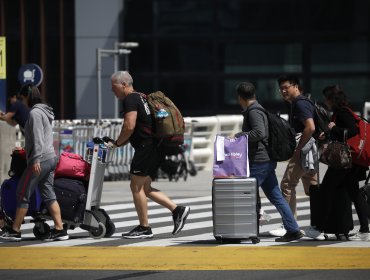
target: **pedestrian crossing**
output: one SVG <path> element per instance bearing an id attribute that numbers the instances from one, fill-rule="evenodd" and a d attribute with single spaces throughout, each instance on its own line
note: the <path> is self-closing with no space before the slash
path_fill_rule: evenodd
<path id="1" fill-rule="evenodd" d="M 370 241 L 365 242 L 357 241 L 339 241 L 335 240 L 317 241 L 305 237 L 298 241 L 288 243 L 281 243 L 275 242 L 275 237 L 270 236 L 268 232 L 281 226 L 281 218 L 275 207 L 270 204 L 266 198 L 262 198 L 262 206 L 264 210 L 272 218 L 267 222 L 262 222 L 260 226 L 260 243 L 254 244 L 249 240 L 231 244 L 218 244 L 213 236 L 212 207 L 212 200 L 211 196 L 203 196 L 201 197 L 190 197 L 174 199 L 175 204 L 190 206 L 191 211 L 185 226 L 181 232 L 175 236 L 172 235 L 173 227 L 172 215 L 168 210 L 153 202 L 148 202 L 149 210 L 149 221 L 154 235 L 154 239 L 132 240 L 122 239 L 121 236 L 123 232 L 129 231 L 138 224 L 137 214 L 133 203 L 120 203 L 104 205 L 100 208 L 104 208 L 115 225 L 116 229 L 115 233 L 109 238 L 94 239 L 90 237 L 87 231 L 77 228 L 73 230 L 69 230 L 70 239 L 66 241 L 54 242 L 47 242 L 36 239 L 32 232 L 34 225 L 28 221 L 32 218 L 26 217 L 26 223 L 22 225 L 22 242 L 0 242 L 0 246 L 43 247 L 61 247 L 84 246 L 113 246 L 117 247 L 134 246 L 244 246 L 305 246 L 328 247 L 370 247 Z M 301 197 L 297 199 L 298 219 L 299 226 L 304 230 L 310 226 L 310 220 L 309 201 L 307 197 Z M 357 216 L 353 210 L 353 217 L 356 225 L 358 225 Z M 48 225 L 53 225 L 52 221 L 47 221 Z M 358 230 L 358 226 L 356 226 L 354 232 Z"/>

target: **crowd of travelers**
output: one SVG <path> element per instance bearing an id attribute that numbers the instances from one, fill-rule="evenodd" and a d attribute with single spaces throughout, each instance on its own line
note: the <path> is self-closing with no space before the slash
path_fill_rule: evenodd
<path id="1" fill-rule="evenodd" d="M 237 85 L 236 90 L 238 101 L 243 110 L 243 121 L 242 130 L 234 137 L 248 136 L 249 150 L 250 176 L 256 178 L 257 182 L 271 203 L 276 207 L 282 218 L 282 226 L 269 232 L 272 236 L 276 236 L 276 242 L 288 242 L 300 239 L 305 236 L 318 240 L 325 240 L 325 234 L 343 234 L 351 240 L 370 241 L 368 214 L 368 206 L 359 189 L 359 181 L 365 180 L 367 168 L 353 164 L 351 168 L 337 169 L 329 166 L 320 183 L 318 165 L 319 157 L 314 157 L 311 169 L 302 165 L 302 158 L 307 152 L 307 144 L 311 149 L 320 150 L 320 145 L 332 140 L 343 141 L 343 134 L 348 132 L 348 138 L 358 133 L 356 121 L 347 108 L 350 106 L 345 93 L 338 85 L 331 85 L 324 88 L 322 92 L 323 102 L 331 116 L 325 132 L 318 133 L 317 117 L 314 103 L 305 95 L 299 79 L 293 75 L 284 75 L 278 78 L 277 82 L 282 99 L 291 105 L 289 120 L 296 133 L 297 144 L 293 154 L 287 163 L 286 170 L 279 185 L 275 171 L 277 162 L 271 158 L 267 144 L 269 136 L 267 115 L 263 110 L 251 110 L 255 108 L 264 108 L 257 100 L 256 88 L 253 83 L 247 81 Z M 130 186 L 139 224 L 129 232 L 121 234 L 123 238 L 131 239 L 154 238 L 148 218 L 148 198 L 169 210 L 174 222 L 173 236 L 177 234 L 184 228 L 191 207 L 177 205 L 165 194 L 152 186 L 153 178 L 165 156 L 156 147 L 156 141 L 153 135 L 153 120 L 144 95 L 134 89 L 132 76 L 126 71 L 118 71 L 111 76 L 111 84 L 114 95 L 123 102 L 124 121 L 120 136 L 111 144 L 117 148 L 130 142 L 135 149 L 130 171 Z M 2 229 L 1 239 L 21 241 L 20 228 L 27 210 L 31 195 L 37 184 L 42 190 L 43 198 L 46 202 L 56 227 L 51 232 L 49 240 L 65 240 L 69 238 L 68 233 L 63 228 L 59 206 L 52 187 L 56 158 L 53 148 L 51 123 L 54 117 L 52 109 L 41 100 L 41 96 L 35 86 L 27 85 L 21 89 L 21 101 L 12 96 L 10 111 L 6 114 L 1 114 L 0 118 L 12 125 L 19 123 L 25 135 L 28 166 L 17 188 L 17 215 L 13 225 Z M 310 227 L 304 231 L 297 224 L 297 205 L 296 188 L 301 179 L 305 194 L 310 197 Z M 352 202 L 356 210 L 360 225 L 358 232 L 351 236 L 347 234 L 353 229 L 352 210 Z"/>

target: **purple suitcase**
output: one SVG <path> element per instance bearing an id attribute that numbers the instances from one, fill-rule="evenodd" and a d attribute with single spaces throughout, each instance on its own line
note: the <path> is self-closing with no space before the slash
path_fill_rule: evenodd
<path id="1" fill-rule="evenodd" d="M 5 214 L 14 220 L 17 206 L 16 190 L 19 181 L 19 177 L 14 177 L 5 180 L 1 186 L 1 207 Z M 27 214 L 29 216 L 34 216 L 38 211 L 39 213 L 42 201 L 38 187 L 35 191 L 31 196 L 31 200 Z"/>

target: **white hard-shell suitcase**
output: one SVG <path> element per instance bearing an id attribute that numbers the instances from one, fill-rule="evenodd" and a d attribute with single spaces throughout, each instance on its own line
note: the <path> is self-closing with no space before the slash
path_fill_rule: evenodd
<path id="1" fill-rule="evenodd" d="M 259 243 L 258 233 L 259 229 L 257 207 L 257 183 L 255 178 L 228 178 L 226 179 L 214 179 L 212 187 L 212 200 L 213 222 L 213 231 L 215 239 L 221 243 L 229 241 L 240 241 L 244 239 L 250 239 L 253 244 Z"/>

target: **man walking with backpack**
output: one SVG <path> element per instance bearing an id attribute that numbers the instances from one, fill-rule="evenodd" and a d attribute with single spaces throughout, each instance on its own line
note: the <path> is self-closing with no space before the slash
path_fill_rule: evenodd
<path id="1" fill-rule="evenodd" d="M 165 157 L 158 148 L 153 132 L 154 124 L 148 104 L 144 94 L 136 92 L 133 87 L 133 80 L 130 74 L 126 71 L 118 71 L 111 76 L 112 90 L 117 98 L 123 101 L 124 122 L 118 139 L 114 142 L 114 146 L 119 147 L 129 143 L 136 149 L 131 163 L 130 174 L 131 181 L 130 186 L 139 220 L 139 225 L 127 233 L 122 234 L 123 238 L 131 239 L 148 238 L 152 238 L 153 234 L 148 221 L 148 212 L 147 197 L 159 204 L 167 208 L 172 212 L 174 224 L 173 235 L 179 233 L 183 227 L 190 212 L 190 207 L 178 206 L 163 193 L 151 186 L 152 178 L 155 177 L 158 167 Z"/>
<path id="2" fill-rule="evenodd" d="M 255 88 L 253 84 L 249 82 L 244 82 L 239 84 L 236 88 L 239 103 L 243 110 L 243 118 L 242 132 L 237 133 L 234 137 L 244 137 L 245 134 L 248 138 L 248 154 L 250 166 L 250 176 L 256 178 L 258 187 L 260 186 L 269 200 L 276 208 L 282 217 L 284 226 L 287 230 L 283 236 L 275 239 L 276 242 L 288 242 L 300 239 L 303 235 L 300 230 L 291 210 L 287 202 L 282 195 L 280 190 L 275 171 L 277 165 L 276 161 L 271 159 L 267 150 L 267 146 L 269 135 L 269 124 L 266 112 L 256 99 Z"/>
<path id="3" fill-rule="evenodd" d="M 298 78 L 292 75 L 285 75 L 278 78 L 279 89 L 283 99 L 291 104 L 290 122 L 296 133 L 299 139 L 294 153 L 292 157 L 289 161 L 285 172 L 281 182 L 281 190 L 283 195 L 288 202 L 291 209 L 295 217 L 297 217 L 296 200 L 296 188 L 301 178 L 306 196 L 314 196 L 312 195 L 318 191 L 318 185 L 317 170 L 308 170 L 303 168 L 301 159 L 302 149 L 311 139 L 315 131 L 315 125 L 314 121 L 315 117 L 315 110 L 314 106 L 306 97 L 302 95 L 302 89 Z M 320 240 L 324 239 L 320 232 L 313 227 L 311 227 L 304 233 L 308 236 Z M 315 206 L 311 199 L 310 207 L 311 213 L 311 225 L 315 227 L 317 211 L 315 213 Z M 274 236 L 283 236 L 287 230 L 283 227 L 278 229 L 270 231 L 269 233 Z"/>

